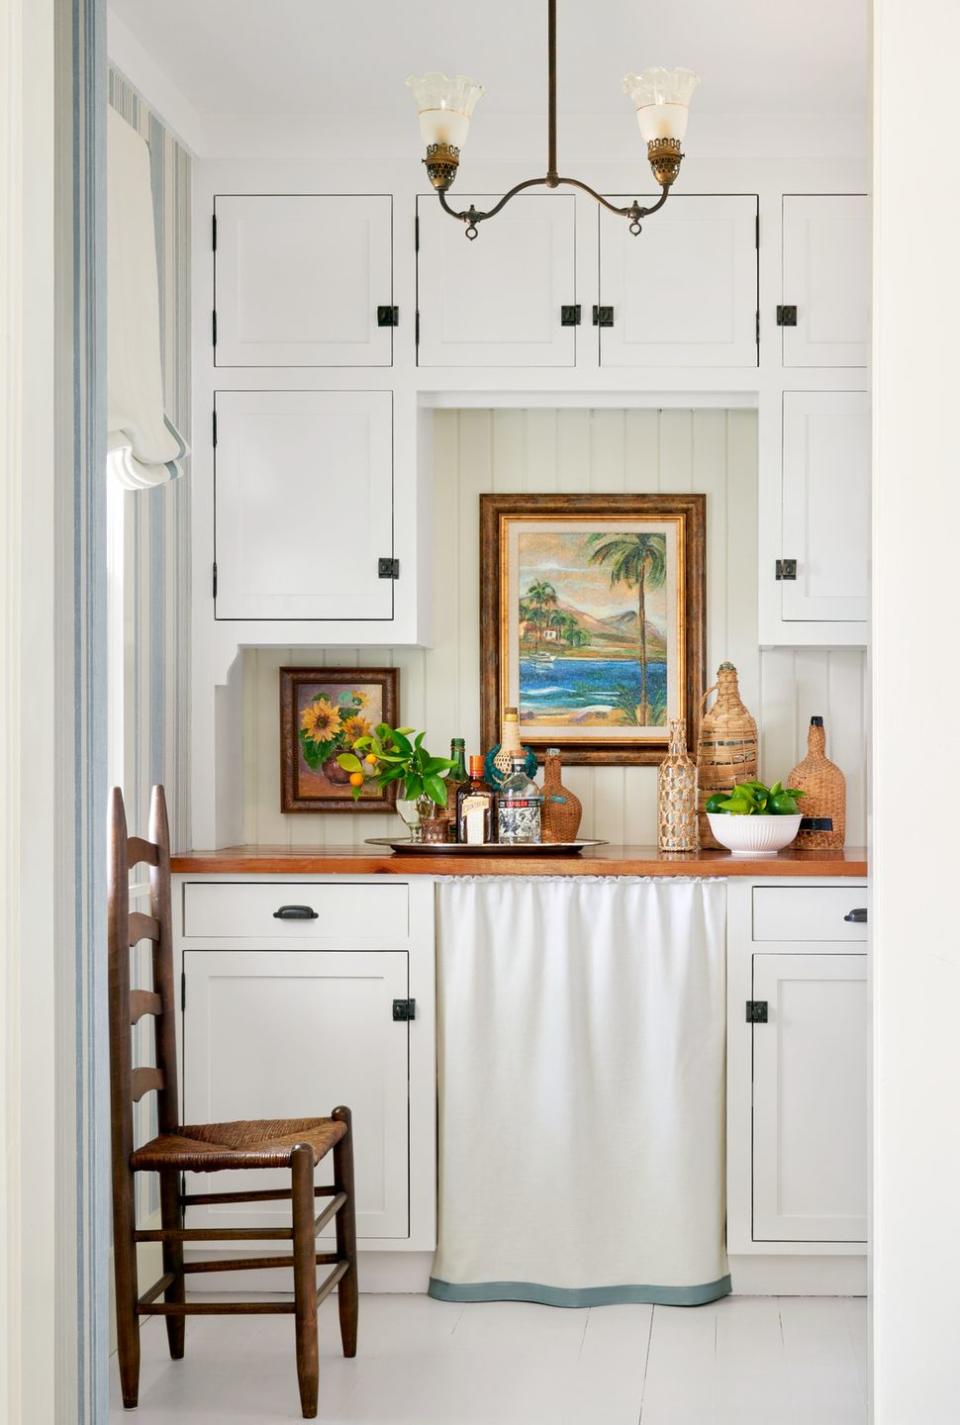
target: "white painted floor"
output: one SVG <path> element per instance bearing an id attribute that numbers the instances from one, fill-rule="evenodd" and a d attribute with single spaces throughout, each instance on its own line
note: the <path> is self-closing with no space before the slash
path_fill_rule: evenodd
<path id="1" fill-rule="evenodd" d="M 417 1296 L 361 1296 L 359 1355 L 351 1362 L 341 1358 L 333 1300 L 321 1307 L 319 1419 L 331 1425 L 672 1425 L 863 1425 L 866 1420 L 866 1302 L 858 1298 L 731 1298 L 700 1308 L 625 1306 L 570 1310 L 511 1303 L 452 1305 Z M 141 1425 L 266 1425 L 299 1419 L 292 1317 L 189 1318 L 185 1360 L 170 1362 L 163 1323 L 155 1318 L 143 1327 L 140 1406 L 135 1415 L 121 1410 L 115 1358 L 111 1360 L 111 1421 L 126 1420 Z"/>

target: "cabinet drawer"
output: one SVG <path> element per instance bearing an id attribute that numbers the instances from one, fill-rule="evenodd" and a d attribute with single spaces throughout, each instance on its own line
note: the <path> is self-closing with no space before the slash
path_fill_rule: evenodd
<path id="1" fill-rule="evenodd" d="M 184 885 L 184 935 L 189 937 L 313 939 L 335 938 L 352 943 L 365 937 L 383 943 L 409 934 L 409 894 L 407 885 L 276 883 L 197 883 Z M 278 918 L 275 912 L 284 907 L 304 907 L 316 913 L 310 918 Z"/>
<path id="2" fill-rule="evenodd" d="M 867 888 L 858 884 L 847 887 L 756 887 L 753 893 L 753 941 L 866 941 L 868 932 L 867 923 L 846 921 L 845 917 L 853 910 L 867 907 Z"/>

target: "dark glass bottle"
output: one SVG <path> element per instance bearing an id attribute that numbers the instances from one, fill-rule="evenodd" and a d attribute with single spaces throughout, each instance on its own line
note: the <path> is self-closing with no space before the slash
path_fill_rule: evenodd
<path id="1" fill-rule="evenodd" d="M 451 742 L 450 760 L 455 764 L 446 776 L 446 805 L 439 814 L 448 824 L 448 840 L 457 841 L 457 797 L 460 787 L 467 783 L 468 775 L 465 760 L 465 742 L 463 738 L 454 738 Z"/>
<path id="2" fill-rule="evenodd" d="M 482 756 L 470 755 L 470 780 L 460 787 L 457 796 L 457 841 L 466 844 L 486 844 L 497 841 L 496 826 L 496 793 L 489 787 L 484 779 L 484 760 Z"/>

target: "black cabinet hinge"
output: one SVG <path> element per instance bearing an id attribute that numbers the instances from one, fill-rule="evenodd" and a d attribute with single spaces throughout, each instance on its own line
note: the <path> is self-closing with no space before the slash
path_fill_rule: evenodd
<path id="1" fill-rule="evenodd" d="M 212 247 L 213 251 L 217 251 L 217 219 L 215 211 L 212 216 Z"/>
<path id="2" fill-rule="evenodd" d="M 420 313 L 418 308 L 415 314 L 415 343 L 418 347 L 420 339 Z"/>
<path id="3" fill-rule="evenodd" d="M 181 1010 L 185 1010 L 186 996 L 186 978 L 184 969 L 181 972 Z"/>
<path id="4" fill-rule="evenodd" d="M 377 325 L 381 328 L 394 328 L 398 326 L 398 306 L 383 305 L 377 307 Z"/>
<path id="5" fill-rule="evenodd" d="M 215 561 L 212 566 L 212 595 L 215 600 L 217 596 L 218 586 L 218 567 Z"/>
<path id="6" fill-rule="evenodd" d="M 215 408 L 212 413 L 212 442 L 214 447 L 216 447 L 218 438 L 217 421 L 217 414 Z"/>
<path id="7" fill-rule="evenodd" d="M 382 579 L 391 579 L 395 580 L 399 578 L 399 559 L 390 557 L 382 557 L 378 559 L 378 577 Z"/>
<path id="8" fill-rule="evenodd" d="M 755 217 L 755 247 L 759 252 L 760 242 L 760 224 L 759 213 Z"/>
<path id="9" fill-rule="evenodd" d="M 215 349 L 217 343 L 217 314 L 216 309 L 213 309 L 212 314 L 212 344 Z"/>
<path id="10" fill-rule="evenodd" d="M 777 559 L 775 562 L 775 579 L 778 581 L 795 581 L 797 578 L 797 567 L 798 561 L 795 559 Z"/>
<path id="11" fill-rule="evenodd" d="M 614 310 L 612 306 L 602 306 L 594 305 L 592 309 L 592 319 L 593 325 L 602 328 L 606 327 L 608 328 L 614 326 Z"/>
<path id="12" fill-rule="evenodd" d="M 758 308 L 756 312 L 755 335 L 756 342 L 759 346 L 760 336 L 760 312 Z"/>
<path id="13" fill-rule="evenodd" d="M 566 327 L 575 327 L 580 325 L 581 321 L 581 304 L 561 305 L 561 326 Z"/>
<path id="14" fill-rule="evenodd" d="M 420 231 L 419 216 L 415 214 L 415 252 L 419 252 L 420 244 Z"/>
<path id="15" fill-rule="evenodd" d="M 410 1022 L 416 1018 L 416 1002 L 414 998 L 408 999 L 394 999 L 392 1007 L 392 1017 L 394 1022 Z"/>
<path id="16" fill-rule="evenodd" d="M 797 323 L 797 307 L 794 305 L 778 305 L 776 309 L 776 315 L 777 325 L 781 327 L 796 327 Z"/>
<path id="17" fill-rule="evenodd" d="M 760 1000 L 748 1000 L 746 1003 L 746 1022 L 752 1024 L 764 1024 L 768 1022 L 768 1002 Z"/>

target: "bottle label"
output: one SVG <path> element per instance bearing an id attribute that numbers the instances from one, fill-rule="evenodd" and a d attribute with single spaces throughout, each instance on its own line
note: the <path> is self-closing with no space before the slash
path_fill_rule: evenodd
<path id="1" fill-rule="evenodd" d="M 499 836 L 500 841 L 508 844 L 529 843 L 539 843 L 541 839 L 541 808 L 539 800 L 512 799 L 501 803 L 498 816 Z"/>
<path id="2" fill-rule="evenodd" d="M 490 797 L 484 795 L 472 794 L 464 797 L 461 802 L 461 814 L 466 815 L 473 811 L 479 810 L 485 811 L 490 803 Z"/>

